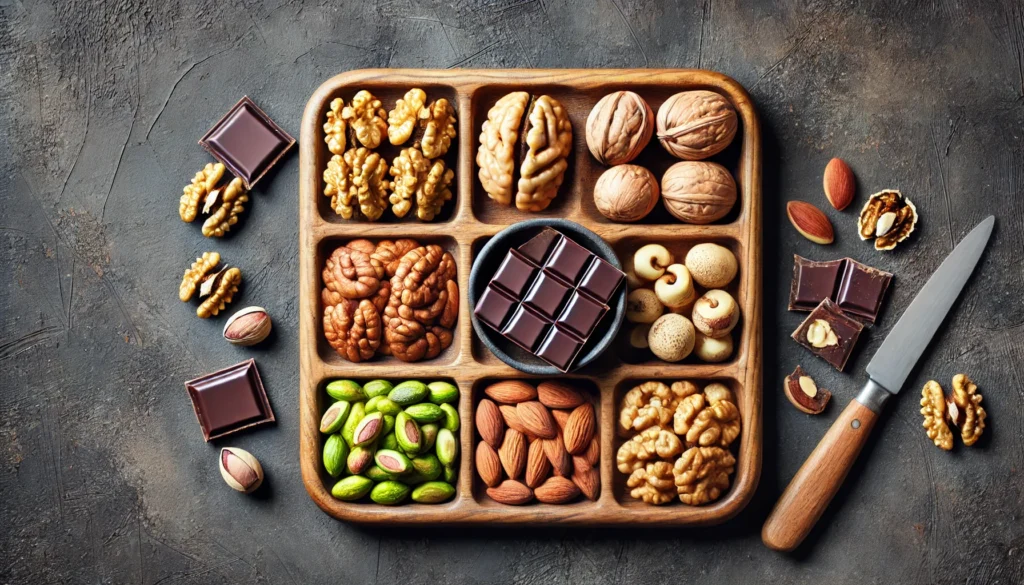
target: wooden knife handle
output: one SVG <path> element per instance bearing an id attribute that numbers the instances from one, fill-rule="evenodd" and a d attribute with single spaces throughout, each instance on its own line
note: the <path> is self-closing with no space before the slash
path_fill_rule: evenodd
<path id="1" fill-rule="evenodd" d="M 780 551 L 792 551 L 804 540 L 838 490 L 865 443 L 879 415 L 854 398 L 841 414 L 798 471 L 781 496 L 763 527 L 762 540 L 769 548 Z"/>

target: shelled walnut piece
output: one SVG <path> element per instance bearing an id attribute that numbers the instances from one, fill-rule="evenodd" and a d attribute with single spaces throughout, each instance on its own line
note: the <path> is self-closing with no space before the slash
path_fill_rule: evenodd
<path id="1" fill-rule="evenodd" d="M 924 418 L 923 426 L 926 430 L 928 436 L 938 448 L 949 451 L 953 448 L 953 435 L 946 422 L 946 400 L 942 389 L 938 382 L 931 380 L 926 383 L 922 390 L 921 407 L 920 411 Z"/>
<path id="2" fill-rule="evenodd" d="M 330 152 L 335 155 L 341 155 L 345 152 L 347 143 L 347 124 L 341 113 L 344 106 L 344 101 L 340 98 L 336 98 L 330 103 L 330 108 L 326 115 L 326 121 L 323 127 L 325 135 L 325 141 Z"/>
<path id="3" fill-rule="evenodd" d="M 977 386 L 964 374 L 958 374 L 953 377 L 953 394 L 948 403 L 948 410 L 952 422 L 960 428 L 962 440 L 966 446 L 973 446 L 979 439 L 985 427 L 985 421 L 987 414 L 981 403 L 983 398 L 981 394 L 977 393 Z"/>
<path id="4" fill-rule="evenodd" d="M 665 426 L 670 424 L 680 400 L 696 392 L 696 386 L 691 382 L 676 382 L 671 386 L 659 381 L 647 381 L 629 390 L 623 397 L 620 403 L 618 432 L 624 436 L 635 431 L 641 431 L 653 426 Z"/>
<path id="5" fill-rule="evenodd" d="M 395 108 L 388 112 L 388 126 L 387 131 L 389 140 L 392 145 L 400 145 L 405 143 L 412 135 L 416 128 L 421 109 L 425 106 L 427 97 L 425 92 L 417 87 L 407 91 L 405 95 L 396 102 Z"/>
<path id="6" fill-rule="evenodd" d="M 331 198 L 331 206 L 343 219 L 365 219 L 372 221 L 378 220 L 387 207 L 388 201 L 387 193 L 390 183 L 387 178 L 388 166 L 386 161 L 378 154 L 364 147 L 350 149 L 342 155 L 334 155 L 329 162 L 323 174 L 324 188 L 324 195 Z"/>
<path id="7" fill-rule="evenodd" d="M 199 298 L 204 299 L 196 311 L 200 319 L 215 316 L 229 304 L 238 290 L 242 277 L 240 269 L 233 267 L 223 267 L 218 271 L 214 272 L 220 261 L 220 255 L 215 252 L 206 252 L 194 262 L 184 273 L 182 281 L 179 287 L 179 299 L 183 302 L 188 302 L 195 294 L 198 288 Z"/>
<path id="8" fill-rule="evenodd" d="M 433 220 L 443 207 L 446 202 L 452 199 L 451 184 L 454 177 L 454 171 L 446 168 L 444 160 L 432 161 L 425 157 L 418 144 L 412 147 L 403 149 L 393 162 L 389 173 L 394 177 L 390 199 L 393 213 L 398 217 L 404 217 L 411 209 L 415 200 L 417 218 L 424 221 Z"/>
<path id="9" fill-rule="evenodd" d="M 361 90 L 353 98 L 350 104 L 342 109 L 342 119 L 346 121 L 354 133 L 357 140 L 365 147 L 371 149 L 377 148 L 388 128 L 385 111 L 380 100 L 367 90 Z"/>
<path id="10" fill-rule="evenodd" d="M 212 208 L 211 203 L 216 206 L 209 218 L 207 218 L 202 227 L 202 234 L 207 237 L 222 237 L 238 222 L 240 214 L 244 211 L 244 205 L 250 200 L 244 188 L 240 178 L 235 178 L 216 195 L 217 191 L 212 192 L 208 198 L 216 197 L 217 201 L 209 201 L 204 208 L 204 212 Z"/>
<path id="11" fill-rule="evenodd" d="M 858 219 L 858 233 L 862 240 L 874 240 L 874 246 L 876 250 L 891 250 L 899 243 L 908 238 L 915 228 L 918 217 L 916 208 L 911 201 L 896 190 L 885 190 L 871 196 L 864 206 Z"/>
<path id="12" fill-rule="evenodd" d="M 566 110 L 558 100 L 546 95 L 532 98 L 528 92 L 513 92 L 499 99 L 488 112 L 488 118 L 482 126 L 476 161 L 479 168 L 479 177 L 484 189 L 493 200 L 501 205 L 510 205 L 513 200 L 513 183 L 515 183 L 515 205 L 521 211 L 543 211 L 557 195 L 568 165 L 567 159 L 572 147 L 572 127 Z"/>
<path id="13" fill-rule="evenodd" d="M 731 475 L 735 469 L 736 458 L 728 451 L 719 447 L 692 447 L 682 454 L 673 467 L 674 481 L 680 502 L 690 505 L 701 505 L 717 500 L 723 492 L 729 488 Z"/>
<path id="14" fill-rule="evenodd" d="M 457 121 L 454 107 L 445 98 L 441 98 L 420 109 L 419 116 L 419 124 L 423 131 L 423 135 L 421 141 L 423 154 L 428 158 L 434 159 L 445 155 L 449 149 L 452 141 L 457 135 L 456 127 Z"/>
<path id="15" fill-rule="evenodd" d="M 631 488 L 630 495 L 634 498 L 649 504 L 659 505 L 671 502 L 676 496 L 676 489 L 673 472 L 673 464 L 665 461 L 648 462 L 644 467 L 634 470 L 627 480 L 627 486 Z"/>
<path id="16" fill-rule="evenodd" d="M 225 166 L 221 163 L 208 163 L 202 170 L 196 173 L 190 184 L 185 187 L 179 205 L 179 215 L 184 222 L 190 223 L 196 219 L 200 205 L 215 188 L 220 181 L 225 171 Z"/>
<path id="17" fill-rule="evenodd" d="M 391 354 L 403 361 L 412 362 L 435 357 L 443 350 L 450 346 L 453 340 L 453 328 L 458 315 L 459 295 L 455 262 L 453 256 L 438 245 L 427 245 L 409 251 L 402 258 L 395 274 L 391 279 L 391 295 L 384 313 L 385 341 Z"/>

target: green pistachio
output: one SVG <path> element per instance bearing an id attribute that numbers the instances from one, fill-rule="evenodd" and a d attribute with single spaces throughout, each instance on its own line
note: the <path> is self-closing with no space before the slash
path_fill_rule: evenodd
<path id="1" fill-rule="evenodd" d="M 388 398 L 403 407 L 421 402 L 427 397 L 429 392 L 427 386 L 421 382 L 412 380 L 403 382 L 393 388 L 388 394 Z"/>
<path id="2" fill-rule="evenodd" d="M 421 403 L 406 407 L 405 412 L 416 421 L 421 424 L 429 423 L 438 421 L 444 418 L 445 414 L 440 406 L 428 402 L 426 403 Z"/>
<path id="3" fill-rule="evenodd" d="M 348 472 L 353 475 L 358 475 L 364 472 L 369 466 L 373 464 L 374 458 L 374 452 L 373 448 L 364 446 L 357 446 L 350 451 L 347 460 L 347 464 Z"/>
<path id="4" fill-rule="evenodd" d="M 457 469 L 453 466 L 444 466 L 444 471 L 443 473 L 445 482 L 450 484 L 454 484 L 457 480 Z"/>
<path id="5" fill-rule="evenodd" d="M 337 401 L 330 405 L 324 413 L 320 425 L 320 432 L 326 434 L 332 434 L 338 432 L 342 427 L 347 419 L 351 407 L 351 403 L 347 401 Z"/>
<path id="6" fill-rule="evenodd" d="M 373 481 L 365 477 L 354 475 L 346 478 L 339 481 L 332 487 L 331 492 L 334 497 L 346 501 L 352 501 L 357 500 L 369 493 L 373 486 Z"/>
<path id="7" fill-rule="evenodd" d="M 448 500 L 454 496 L 455 492 L 455 488 L 451 485 L 447 483 L 438 481 L 431 481 L 418 486 L 412 490 L 412 500 L 419 503 L 432 504 L 440 503 Z"/>
<path id="8" fill-rule="evenodd" d="M 357 426 L 365 416 L 364 402 L 355 402 L 352 406 L 346 421 L 342 428 L 342 435 L 350 447 L 354 446 L 353 439 L 354 433 Z"/>
<path id="9" fill-rule="evenodd" d="M 349 454 L 349 450 L 347 445 L 340 434 L 331 434 L 324 443 L 323 454 L 323 460 L 324 468 L 331 477 L 338 477 L 344 472 L 347 458 Z"/>
<path id="10" fill-rule="evenodd" d="M 414 470 L 409 472 L 398 478 L 399 481 L 409 486 L 416 486 L 431 480 Z"/>
<path id="11" fill-rule="evenodd" d="M 436 442 L 436 450 L 438 459 L 445 465 L 452 465 L 458 454 L 458 442 L 453 433 L 447 429 L 443 428 L 439 430 Z"/>
<path id="12" fill-rule="evenodd" d="M 378 403 L 382 398 L 386 399 L 386 397 L 376 396 L 368 399 L 365 404 L 365 411 L 367 414 L 379 411 L 378 410 Z"/>
<path id="13" fill-rule="evenodd" d="M 364 473 L 364 475 L 375 482 L 380 482 L 385 481 L 394 480 L 398 477 L 396 475 L 388 472 L 375 465 L 371 465 Z"/>
<path id="14" fill-rule="evenodd" d="M 382 433 L 384 425 L 383 414 L 379 412 L 374 412 L 365 416 L 355 428 L 353 436 L 353 445 L 360 446 L 366 445 L 376 440 Z"/>
<path id="15" fill-rule="evenodd" d="M 402 407 L 385 396 L 381 396 L 376 406 L 377 410 L 387 415 L 395 416 L 402 411 Z"/>
<path id="16" fill-rule="evenodd" d="M 459 391 L 457 387 L 449 382 L 440 381 L 436 381 L 428 384 L 429 396 L 430 402 L 439 405 L 445 403 L 453 403 L 457 401 L 459 396 Z"/>
<path id="17" fill-rule="evenodd" d="M 405 500 L 409 495 L 410 491 L 409 487 L 397 481 L 384 481 L 373 487 L 370 494 L 371 500 L 379 504 L 388 505 L 393 505 L 398 504 Z"/>
<path id="18" fill-rule="evenodd" d="M 401 474 L 410 470 L 411 466 L 411 461 L 407 456 L 398 451 L 382 449 L 375 454 L 374 459 L 378 467 L 389 473 L 397 474 Z"/>
<path id="19" fill-rule="evenodd" d="M 412 459 L 411 461 L 414 472 L 419 474 L 429 481 L 433 481 L 439 477 L 443 471 L 441 462 L 434 454 L 425 454 Z"/>
<path id="20" fill-rule="evenodd" d="M 434 448 L 435 442 L 440 426 L 435 423 L 420 425 L 422 440 L 420 451 L 427 452 Z"/>
<path id="21" fill-rule="evenodd" d="M 375 396 L 387 395 L 393 387 L 391 383 L 385 380 L 375 380 L 368 382 L 364 385 L 363 389 L 367 397 L 371 398 Z"/>
<path id="22" fill-rule="evenodd" d="M 439 408 L 443 411 L 444 417 L 443 427 L 454 433 L 458 431 L 460 427 L 460 419 L 457 410 L 449 404 L 442 404 Z"/>
<path id="23" fill-rule="evenodd" d="M 410 417 L 407 413 L 402 412 L 397 415 L 396 420 L 395 432 L 399 445 L 404 452 L 414 454 L 420 451 L 422 446 L 422 435 L 419 427 L 415 420 Z"/>
<path id="24" fill-rule="evenodd" d="M 357 383 L 351 380 L 336 380 L 329 383 L 326 387 L 327 394 L 336 400 L 342 400 L 350 402 L 361 401 L 366 399 L 366 395 L 362 387 Z"/>
<path id="25" fill-rule="evenodd" d="M 396 417 L 391 415 L 383 414 L 383 425 L 382 434 L 390 434 L 394 430 L 396 422 Z"/>
<path id="26" fill-rule="evenodd" d="M 379 446 L 382 449 L 388 449 L 395 450 L 400 449 L 395 433 L 392 431 L 381 439 Z"/>

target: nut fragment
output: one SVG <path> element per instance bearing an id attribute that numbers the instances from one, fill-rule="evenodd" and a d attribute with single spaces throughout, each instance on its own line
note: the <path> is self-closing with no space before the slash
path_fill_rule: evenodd
<path id="1" fill-rule="evenodd" d="M 637 157 L 650 141 L 655 125 L 654 114 L 648 103 L 636 93 L 629 91 L 617 91 L 602 97 L 588 115 L 586 127 L 586 139 L 590 152 L 601 164 L 612 166 L 627 163 Z"/>
<path id="2" fill-rule="evenodd" d="M 679 92 L 666 100 L 658 110 L 657 119 L 657 136 L 663 147 L 674 156 L 687 160 L 701 160 L 719 153 L 729 145 L 736 133 L 738 125 L 737 114 L 731 103 L 724 97 L 714 92 L 703 90 Z"/>
<path id="3" fill-rule="evenodd" d="M 207 318 L 211 316 L 215 316 L 231 302 L 235 293 L 237 293 L 242 276 L 240 269 L 235 267 L 231 267 L 219 274 L 216 278 L 215 288 L 209 297 L 208 296 L 197 309 L 197 315 L 201 318 Z"/>
<path id="4" fill-rule="evenodd" d="M 419 111 L 419 124 L 423 131 L 421 142 L 424 155 L 431 159 L 444 156 L 450 148 L 451 142 L 457 135 L 456 126 L 457 122 L 455 109 L 444 97 L 433 102 Z"/>
<path id="5" fill-rule="evenodd" d="M 342 110 L 342 117 L 350 126 L 359 142 L 365 147 L 371 149 L 378 147 L 384 134 L 387 130 L 386 114 L 381 101 L 368 91 L 362 89 L 353 98 L 349 106 L 345 106 Z"/>
<path id="6" fill-rule="evenodd" d="M 206 219 L 202 227 L 202 234 L 207 237 L 222 237 L 238 222 L 239 216 L 244 210 L 244 205 L 249 199 L 240 178 L 235 178 L 222 190 L 219 200 L 219 204 L 210 217 Z"/>
<path id="7" fill-rule="evenodd" d="M 347 124 L 341 113 L 344 106 L 344 101 L 340 98 L 336 98 L 330 103 L 330 108 L 326 115 L 327 120 L 323 127 L 325 136 L 324 139 L 331 154 L 340 155 L 346 151 L 347 131 Z"/>
<path id="8" fill-rule="evenodd" d="M 730 476 L 735 468 L 736 458 L 728 451 L 719 447 L 692 447 L 682 454 L 673 467 L 674 481 L 680 501 L 689 505 L 701 505 L 717 500 L 730 484 Z"/>
<path id="9" fill-rule="evenodd" d="M 403 98 L 398 99 L 394 108 L 388 114 L 388 126 L 387 131 L 389 140 L 392 145 L 400 145 L 406 142 L 414 132 L 420 111 L 426 103 L 426 94 L 422 89 L 414 88 L 406 92 Z"/>
<path id="10" fill-rule="evenodd" d="M 185 272 L 179 288 L 179 300 L 186 302 L 191 299 L 200 283 L 207 274 L 220 263 L 220 255 L 216 252 L 204 252 Z"/>
<path id="11" fill-rule="evenodd" d="M 926 429 L 928 436 L 937 447 L 948 451 L 952 449 L 953 443 L 952 433 L 946 422 L 946 400 L 941 387 L 936 381 L 929 380 L 922 389 L 921 407 L 920 411 L 924 418 L 922 426 Z"/>
<path id="12" fill-rule="evenodd" d="M 676 490 L 673 473 L 673 465 L 665 460 L 646 464 L 647 465 L 632 472 L 627 481 L 627 486 L 631 489 L 630 494 L 633 498 L 641 500 L 646 503 L 657 505 L 665 504 L 673 500 L 676 495 Z"/>
<path id="13" fill-rule="evenodd" d="M 394 160 L 389 173 L 396 179 L 392 182 L 393 191 L 390 197 L 393 211 L 397 217 L 403 217 L 411 210 L 414 199 L 417 207 L 417 217 L 421 220 L 430 221 L 439 213 L 445 202 L 452 199 L 450 185 L 454 177 L 454 171 L 447 169 L 444 160 L 429 161 L 416 145 L 402 150 Z"/>
<path id="14" fill-rule="evenodd" d="M 634 471 L 645 466 L 648 462 L 659 459 L 670 459 L 679 455 L 683 450 L 683 445 L 678 436 L 669 430 L 656 426 L 646 429 L 621 445 L 616 455 L 616 464 L 619 471 L 625 474 L 630 474 Z"/>
<path id="15" fill-rule="evenodd" d="M 821 348 L 838 345 L 838 337 L 827 321 L 823 319 L 816 319 L 808 325 L 806 334 L 808 342 L 815 348 Z"/>
<path id="16" fill-rule="evenodd" d="M 871 196 L 861 211 L 858 221 L 858 230 L 861 240 L 869 240 L 874 239 L 874 246 L 876 250 L 891 250 L 899 243 L 908 238 L 915 228 L 918 217 L 916 208 L 912 202 L 898 191 L 894 190 L 885 190 Z"/>
<path id="17" fill-rule="evenodd" d="M 190 184 L 183 189 L 183 194 L 180 199 L 179 214 L 182 220 L 189 223 L 195 220 L 198 214 L 200 202 L 205 200 L 208 195 L 212 192 L 224 174 L 225 166 L 221 163 L 209 163 L 194 176 Z"/>
<path id="18" fill-rule="evenodd" d="M 254 306 L 242 309 L 231 316 L 225 324 L 223 331 L 224 338 L 234 345 L 243 346 L 250 346 L 260 343 L 268 337 L 272 328 L 272 323 L 269 315 L 263 307 Z"/>
<path id="19" fill-rule="evenodd" d="M 813 379 L 798 365 L 792 374 L 786 377 L 784 384 L 784 392 L 787 398 L 797 409 L 808 414 L 819 414 L 823 412 L 831 397 L 831 393 L 823 388 L 818 388 Z"/>
<path id="20" fill-rule="evenodd" d="M 960 428 L 962 440 L 967 447 L 975 444 L 982 434 L 985 427 L 986 411 L 981 405 L 983 396 L 977 392 L 977 386 L 964 374 L 956 374 L 953 378 L 953 391 L 950 403 L 957 407 L 957 416 L 953 416 L 952 408 L 950 408 L 951 417 Z M 957 419 L 962 419 L 962 422 L 957 422 Z"/>

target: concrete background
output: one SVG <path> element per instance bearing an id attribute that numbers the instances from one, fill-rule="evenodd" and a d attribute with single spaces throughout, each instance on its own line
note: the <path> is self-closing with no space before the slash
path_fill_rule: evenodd
<path id="1" fill-rule="evenodd" d="M 474 2 L 298 0 L 175 2 L 152 0 L 0 0 L 0 391 L 0 583 L 567 583 L 762 582 L 821 583 L 1024 583 L 1024 305 L 1021 301 L 1024 212 L 1024 5 L 1010 1 L 825 1 L 565 2 L 550 0 Z M 184 264 L 210 245 L 194 226 L 183 226 L 175 213 L 182 186 L 209 158 L 195 142 L 241 95 L 248 94 L 295 136 L 306 99 L 325 78 L 347 69 L 383 67 L 701 67 L 725 72 L 747 87 L 759 108 L 764 131 L 765 357 L 765 465 L 757 497 L 738 518 L 719 528 L 669 531 L 489 530 L 366 530 L 335 521 L 318 510 L 302 488 L 297 459 L 297 332 L 296 323 L 298 156 L 292 155 L 260 187 L 237 235 L 217 244 L 225 259 L 248 268 L 244 292 L 234 305 L 264 304 L 276 319 L 272 342 L 244 352 L 219 338 L 223 320 L 200 321 L 174 294 Z M 863 368 L 888 329 L 953 244 L 987 214 L 999 217 L 990 249 L 929 354 L 883 422 L 835 504 L 799 554 L 783 556 L 762 547 L 758 531 L 778 493 L 865 378 Z M 784 311 L 794 251 L 820 260 L 848 255 L 897 274 L 883 320 L 863 339 L 846 375 L 838 375 L 786 338 L 802 316 Z M 279 421 L 276 426 L 240 435 L 229 442 L 257 453 L 268 473 L 267 486 L 254 498 L 227 490 L 217 472 L 214 446 L 203 443 L 181 382 L 251 356 L 257 359 Z M 844 156 L 859 177 L 859 200 L 884 187 L 900 188 L 915 201 L 922 217 L 916 234 L 893 253 L 877 253 L 854 235 L 855 211 L 829 212 L 838 232 L 836 245 L 824 250 L 801 238 L 786 222 L 783 205 L 792 198 L 824 203 L 820 173 L 831 156 Z M 919 389 L 929 377 L 944 383 L 961 370 L 978 380 L 991 422 L 979 447 L 946 453 L 932 446 L 920 428 Z M 835 404 L 820 418 L 798 413 L 781 396 L 780 381 L 798 362 L 835 394 Z"/>

